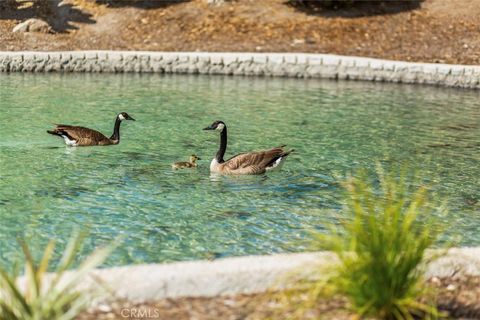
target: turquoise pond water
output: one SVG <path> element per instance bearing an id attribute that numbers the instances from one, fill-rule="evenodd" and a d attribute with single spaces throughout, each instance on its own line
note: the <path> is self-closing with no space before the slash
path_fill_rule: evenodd
<path id="1" fill-rule="evenodd" d="M 322 230 L 339 217 L 341 189 L 336 178 L 358 168 L 373 171 L 377 160 L 386 167 L 406 164 L 419 171 L 437 194 L 448 200 L 449 237 L 462 236 L 461 245 L 480 245 L 480 92 L 421 86 L 309 80 L 209 76 L 12 74 L 0 74 L 0 262 L 10 266 L 19 256 L 17 238 L 26 238 L 38 254 L 49 239 L 56 239 L 62 248 L 75 229 L 88 229 L 90 233 L 85 251 L 110 241 L 120 235 L 124 237 L 123 244 L 108 260 L 107 265 L 214 258 L 228 256 L 309 250 L 304 242 L 311 228 Z M 237 177 L 217 177 L 209 175 L 209 164 L 217 149 L 219 135 L 201 130 L 217 119 L 225 120 L 230 130 L 227 156 L 240 152 L 286 144 L 297 150 L 286 162 L 282 171 L 261 176 Z M 120 146 L 67 148 L 61 140 L 44 132 L 56 123 L 84 125 L 111 134 L 115 115 L 125 110 L 138 121 L 122 123 Z M 171 162 L 187 159 L 192 152 L 202 157 L 197 170 L 173 172 L 170 167 Z"/>

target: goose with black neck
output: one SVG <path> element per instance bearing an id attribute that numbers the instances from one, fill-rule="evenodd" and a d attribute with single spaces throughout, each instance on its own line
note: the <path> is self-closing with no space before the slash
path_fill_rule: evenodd
<path id="1" fill-rule="evenodd" d="M 269 150 L 248 152 L 238 154 L 227 160 L 224 160 L 224 156 L 227 148 L 227 127 L 224 121 L 218 120 L 202 130 L 213 130 L 220 133 L 220 145 L 218 150 L 210 165 L 210 171 L 214 173 L 218 173 L 230 175 L 243 175 L 262 174 L 271 170 L 280 168 L 287 157 L 293 150 L 285 151 L 284 149 L 285 145 L 273 148 Z"/>
<path id="2" fill-rule="evenodd" d="M 64 139 L 67 146 L 102 146 L 119 144 L 120 140 L 120 125 L 122 121 L 127 120 L 135 121 L 136 120 L 125 112 L 120 112 L 116 118 L 113 133 L 110 138 L 109 138 L 100 132 L 86 127 L 59 124 L 52 130 L 47 130 L 47 133 L 58 136 Z"/>

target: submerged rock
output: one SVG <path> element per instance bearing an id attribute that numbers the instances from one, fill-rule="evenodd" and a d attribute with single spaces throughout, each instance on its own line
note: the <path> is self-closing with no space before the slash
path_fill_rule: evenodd
<path id="1" fill-rule="evenodd" d="M 52 32 L 52 28 L 51 27 L 48 23 L 43 20 L 34 18 L 31 18 L 15 26 L 12 31 L 15 33 L 18 32 L 35 32 L 48 33 Z"/>

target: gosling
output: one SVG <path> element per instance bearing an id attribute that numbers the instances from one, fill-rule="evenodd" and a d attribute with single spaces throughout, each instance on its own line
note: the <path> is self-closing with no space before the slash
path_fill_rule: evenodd
<path id="1" fill-rule="evenodd" d="M 176 170 L 179 169 L 189 168 L 193 168 L 197 167 L 197 163 L 195 162 L 202 159 L 195 155 L 191 155 L 189 159 L 189 162 L 176 162 L 172 164 L 172 169 Z"/>

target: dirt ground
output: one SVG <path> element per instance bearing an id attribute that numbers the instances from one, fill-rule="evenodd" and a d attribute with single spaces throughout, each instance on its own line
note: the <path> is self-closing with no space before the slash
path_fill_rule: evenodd
<path id="1" fill-rule="evenodd" d="M 480 64 L 480 0 L 432 0 L 373 4 L 365 3 L 357 8 L 323 9 L 308 1 L 303 4 L 295 4 L 288 0 L 237 0 L 214 6 L 208 5 L 206 0 L 148 1 L 66 0 L 62 12 L 44 17 L 53 25 L 56 32 L 51 34 L 33 33 L 12 33 L 13 27 L 21 21 L 40 14 L 26 4 L 19 10 L 0 9 L 0 50 L 74 50 L 97 49 L 176 51 L 239 51 L 262 52 L 305 52 L 330 53 L 424 62 Z"/>
<path id="2" fill-rule="evenodd" d="M 268 319 L 316 319 L 349 320 L 353 314 L 345 309 L 345 301 L 339 298 L 321 302 L 314 307 L 297 308 L 304 298 L 299 296 L 287 304 L 282 303 L 284 298 L 280 297 L 279 293 L 270 294 L 241 295 L 229 297 L 205 298 L 191 298 L 171 299 L 140 305 L 123 305 L 115 308 L 111 311 L 103 312 L 83 313 L 77 320 L 137 319 L 139 319 L 206 320 L 234 320 L 247 319 L 251 320 Z"/>
<path id="3" fill-rule="evenodd" d="M 234 320 L 247 319 L 251 320 L 268 319 L 314 319 L 347 320 L 356 319 L 355 315 L 344 298 L 336 296 L 317 300 L 312 300 L 308 295 L 301 291 L 289 292 L 280 292 L 209 298 L 188 298 L 170 299 L 139 305 L 120 304 L 108 310 L 82 314 L 77 320 L 135 319 L 167 319 L 184 320 L 189 319 L 204 320 L 229 319 Z M 436 297 L 437 306 L 444 316 L 452 319 L 480 319 L 480 277 L 453 277 L 455 278 L 429 279 L 428 284 L 432 296 Z"/>

